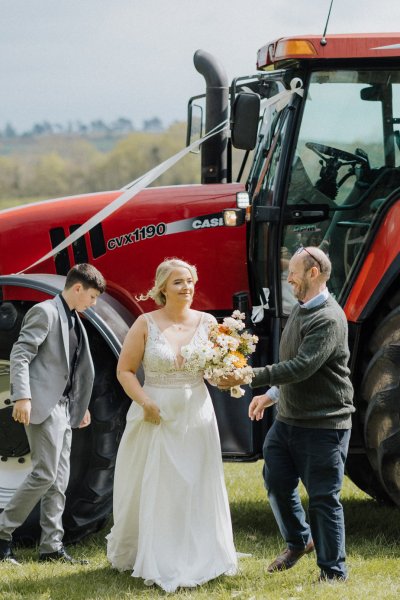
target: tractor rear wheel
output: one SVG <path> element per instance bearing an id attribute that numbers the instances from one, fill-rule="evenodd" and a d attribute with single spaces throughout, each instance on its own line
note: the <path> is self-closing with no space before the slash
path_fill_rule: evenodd
<path id="1" fill-rule="evenodd" d="M 84 322 L 88 333 L 95 369 L 95 381 L 89 408 L 92 420 L 91 425 L 86 428 L 73 430 L 70 479 L 66 494 L 66 505 L 63 518 L 66 542 L 75 542 L 103 527 L 112 510 L 112 498 L 114 467 L 119 441 L 125 425 L 125 415 L 130 403 L 115 377 L 116 359 L 104 341 L 91 324 Z M 2 509 L 31 468 L 29 446 L 23 426 L 14 422 L 11 417 L 12 407 L 10 400 L 9 357 L 12 346 L 18 336 L 24 314 L 30 306 L 25 303 L 2 303 L 0 309 L 0 509 Z M 40 537 L 39 510 L 37 506 L 24 524 L 15 531 L 14 539 L 26 543 L 36 542 Z"/>
<path id="2" fill-rule="evenodd" d="M 361 401 L 356 414 L 362 431 L 365 447 L 365 455 L 350 455 L 347 466 L 348 474 L 359 487 L 380 501 L 400 505 L 400 339 L 400 306 L 392 310 L 379 324 L 373 333 L 368 344 L 369 362 L 366 367 L 361 386 Z"/>

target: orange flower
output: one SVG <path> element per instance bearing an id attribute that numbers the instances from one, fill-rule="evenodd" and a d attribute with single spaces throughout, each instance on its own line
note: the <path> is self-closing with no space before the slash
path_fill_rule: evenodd
<path id="1" fill-rule="evenodd" d="M 219 333 L 228 334 L 230 333 L 230 329 L 222 324 L 220 324 L 219 326 L 218 324 L 218 329 Z"/>
<path id="2" fill-rule="evenodd" d="M 236 357 L 237 357 L 235 361 L 233 361 L 233 365 L 237 368 L 241 368 L 246 366 L 247 364 L 247 362 L 245 357 L 241 352 L 235 351 L 233 351 L 230 353 Z"/>

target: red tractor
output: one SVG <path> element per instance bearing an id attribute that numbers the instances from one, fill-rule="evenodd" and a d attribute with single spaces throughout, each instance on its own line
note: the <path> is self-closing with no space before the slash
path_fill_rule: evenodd
<path id="1" fill-rule="evenodd" d="M 347 469 L 352 480 L 377 500 L 400 504 L 400 425 L 399 420 L 400 330 L 400 34 L 310 36 L 278 39 L 258 52 L 258 75 L 235 79 L 229 87 L 223 68 L 208 54 L 200 51 L 195 55 L 196 69 L 206 77 L 206 131 L 231 118 L 231 137 L 225 129 L 202 145 L 202 185 L 145 189 L 65 249 L 31 269 L 26 268 L 55 247 L 119 195 L 118 191 L 48 201 L 0 211 L 0 510 L 30 468 L 29 448 L 23 427 L 12 421 L 9 394 L 9 354 L 29 306 L 61 291 L 67 270 L 75 263 L 90 262 L 100 269 L 108 281 L 107 293 L 84 315 L 95 362 L 96 378 L 91 405 L 92 427 L 74 432 L 71 471 L 65 515 L 67 538 L 74 541 L 102 526 L 111 512 L 114 462 L 129 402 L 115 378 L 115 367 L 122 341 L 131 323 L 142 311 L 151 309 L 150 303 L 138 303 L 134 297 L 150 288 L 155 268 L 164 257 L 179 256 L 197 265 L 200 277 L 194 306 L 222 318 L 238 307 L 247 314 L 247 324 L 261 339 L 252 362 L 258 366 L 277 361 L 280 335 L 294 300 L 286 283 L 286 260 L 302 245 L 320 246 L 329 254 L 333 267 L 329 289 L 344 308 L 349 322 L 352 379 L 355 387 L 356 410 Z M 239 400 L 212 388 L 224 459 L 253 461 L 261 457 L 263 439 L 275 416 L 272 408 L 260 423 L 247 419 L 250 390 Z M 237 183 L 232 183 L 232 146 L 245 151 Z M 35 538 L 39 527 L 37 510 L 19 532 L 21 538 Z M 189 103 L 190 114 L 197 99 Z"/>

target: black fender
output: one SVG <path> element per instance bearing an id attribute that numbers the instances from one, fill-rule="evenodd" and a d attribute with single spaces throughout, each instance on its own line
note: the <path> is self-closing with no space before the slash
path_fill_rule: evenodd
<path id="1" fill-rule="evenodd" d="M 114 355 L 118 358 L 122 345 L 124 339 L 128 330 L 134 319 L 127 309 L 121 305 L 121 303 L 105 291 L 97 300 L 96 306 L 88 309 L 83 313 L 85 317 L 94 327 L 100 334 L 112 351 Z M 8 286 L 24 288 L 42 292 L 53 297 L 58 294 L 63 290 L 66 276 L 47 274 L 12 274 L 10 275 L 0 275 L 0 287 Z"/>

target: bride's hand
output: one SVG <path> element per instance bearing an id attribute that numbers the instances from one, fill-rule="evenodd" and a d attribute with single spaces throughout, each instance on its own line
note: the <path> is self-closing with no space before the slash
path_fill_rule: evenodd
<path id="1" fill-rule="evenodd" d="M 144 421 L 154 424 L 160 424 L 161 419 L 160 416 L 160 410 L 156 403 L 151 400 L 152 399 L 147 399 L 142 406 L 144 413 Z"/>

